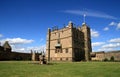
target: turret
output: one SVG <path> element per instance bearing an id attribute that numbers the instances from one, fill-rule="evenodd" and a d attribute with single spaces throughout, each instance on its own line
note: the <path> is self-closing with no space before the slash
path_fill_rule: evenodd
<path id="1" fill-rule="evenodd" d="M 73 28 L 73 22 L 71 21 L 69 21 L 68 26 L 69 28 Z"/>

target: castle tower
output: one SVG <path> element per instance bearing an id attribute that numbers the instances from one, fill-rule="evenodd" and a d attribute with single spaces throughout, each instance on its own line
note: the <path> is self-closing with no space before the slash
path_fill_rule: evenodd
<path id="1" fill-rule="evenodd" d="M 54 28 L 53 26 L 52 31 L 49 29 L 48 30 L 47 37 L 46 52 L 46 59 L 49 61 L 65 61 L 63 60 L 68 61 L 72 61 L 72 48 L 73 50 L 72 45 L 72 31 L 73 23 L 71 22 L 69 22 L 67 26 L 62 29 L 58 29 L 57 27 L 57 30 L 55 26 Z"/>
<path id="2" fill-rule="evenodd" d="M 47 37 L 46 52 L 46 59 L 49 61 L 80 61 L 84 60 L 89 61 L 90 59 L 91 45 L 90 28 L 86 26 L 88 25 L 84 24 L 83 23 L 82 27 L 77 28 L 72 25 L 74 24 L 70 21 L 67 26 L 61 29 L 56 28 L 58 29 L 55 28 L 57 27 L 53 27 L 52 31 L 51 29 L 48 29 Z"/>
<path id="3" fill-rule="evenodd" d="M 84 23 L 82 24 L 82 28 L 81 28 L 84 35 L 84 44 L 85 58 L 86 62 L 87 61 L 91 60 L 90 53 L 91 52 L 92 52 L 91 44 L 91 40 L 90 29 L 87 25 L 88 24 Z"/>

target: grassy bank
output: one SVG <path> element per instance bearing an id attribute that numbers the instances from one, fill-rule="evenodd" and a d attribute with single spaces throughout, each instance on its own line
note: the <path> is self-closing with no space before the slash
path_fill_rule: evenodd
<path id="1" fill-rule="evenodd" d="M 23 61 L 1 61 L 0 64 L 0 77 L 119 77 L 120 75 L 120 62 L 73 62 L 65 63 L 67 62 L 61 63 L 53 63 L 49 65 L 44 65 L 34 64 L 33 62 Z"/>

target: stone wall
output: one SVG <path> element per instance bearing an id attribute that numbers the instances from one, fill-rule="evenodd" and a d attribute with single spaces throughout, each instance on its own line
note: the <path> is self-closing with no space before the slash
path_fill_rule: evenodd
<path id="1" fill-rule="evenodd" d="M 94 55 L 93 57 L 92 55 L 92 60 L 96 60 L 103 61 L 106 57 L 109 61 L 113 55 L 114 59 L 115 60 L 120 61 L 120 51 L 111 51 L 107 52 L 101 51 L 103 52 L 92 52 L 91 56 L 93 53 Z"/>
<path id="2" fill-rule="evenodd" d="M 31 60 L 31 53 L 23 53 L 10 51 L 6 50 L 6 52 L 2 46 L 0 46 L 0 60 L 4 61 L 5 60 Z M 38 57 L 39 58 L 37 55 L 36 57 L 36 61 Z"/>
<path id="3" fill-rule="evenodd" d="M 71 43 L 72 39 L 71 35 L 72 37 L 71 28 L 67 27 L 65 28 L 60 30 L 52 31 L 50 35 L 51 35 L 50 38 L 51 36 L 50 41 L 50 59 L 54 61 L 61 61 L 59 60 L 66 61 L 64 60 L 68 61 L 71 61 L 72 59 L 72 41 Z M 60 40 L 59 39 L 61 46 L 61 51 L 57 52 L 55 52 L 56 50 L 55 46 L 58 44 L 58 37 Z M 46 48 L 46 58 L 48 58 L 48 48 Z M 47 45 L 48 45 L 48 39 L 47 41 Z M 66 48 L 67 50 L 69 52 L 66 52 Z M 60 34 L 60 38 L 59 36 Z M 47 47 L 49 46 L 45 46 Z"/>

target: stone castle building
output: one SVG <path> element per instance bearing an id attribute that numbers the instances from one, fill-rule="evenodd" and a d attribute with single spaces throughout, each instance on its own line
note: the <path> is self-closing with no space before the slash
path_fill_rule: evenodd
<path id="1" fill-rule="evenodd" d="M 84 24 L 83 22 L 82 27 L 77 27 L 79 28 L 74 27 L 73 23 L 71 22 L 69 22 L 67 26 L 61 29 L 58 29 L 56 26 L 53 30 L 49 29 L 48 30 L 47 37 L 46 52 L 46 57 L 48 61 L 79 61 L 83 60 L 87 61 L 91 60 L 90 53 L 91 51 L 92 53 L 91 42 L 90 29 L 85 22 Z"/>

